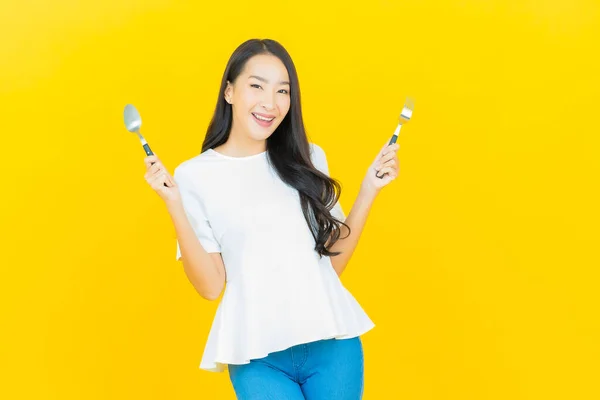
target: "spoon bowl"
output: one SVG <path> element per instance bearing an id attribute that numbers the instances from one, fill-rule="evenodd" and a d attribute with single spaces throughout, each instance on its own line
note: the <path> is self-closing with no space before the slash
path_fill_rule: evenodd
<path id="1" fill-rule="evenodd" d="M 141 135 L 140 130 L 142 124 L 142 120 L 140 115 L 137 109 L 131 104 L 126 104 L 124 111 L 124 122 L 127 130 L 133 133 L 136 133 L 142 144 L 145 151 L 148 156 L 154 155 L 147 142 L 143 136 Z"/>
<path id="2" fill-rule="evenodd" d="M 137 109 L 131 104 L 126 104 L 124 111 L 124 122 L 128 131 L 139 134 L 139 130 L 141 127 L 142 122 L 141 117 Z"/>

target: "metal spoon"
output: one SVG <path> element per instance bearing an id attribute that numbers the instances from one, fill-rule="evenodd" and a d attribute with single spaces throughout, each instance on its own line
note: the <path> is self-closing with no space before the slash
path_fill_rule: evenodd
<path id="1" fill-rule="evenodd" d="M 413 111 L 414 107 L 414 99 L 409 97 L 408 97 L 405 102 L 404 106 L 399 117 L 399 121 L 395 131 L 388 145 L 394 144 L 397 141 L 399 134 L 402 125 L 408 122 L 412 116 Z M 377 172 L 376 176 L 381 179 L 388 173 L 386 173 L 380 176 Z"/>
<path id="2" fill-rule="evenodd" d="M 124 122 L 127 130 L 131 132 L 136 133 L 140 140 L 147 155 L 149 156 L 153 155 L 153 153 L 145 139 L 141 134 L 140 130 L 142 123 L 141 117 L 139 113 L 135 107 L 130 104 L 126 104 L 124 111 Z"/>
<path id="3" fill-rule="evenodd" d="M 131 104 L 126 104 L 124 111 L 124 122 L 127 130 L 131 132 L 136 133 L 140 140 L 147 156 L 154 155 L 147 142 L 140 132 L 142 122 L 141 117 L 137 109 Z M 163 186 L 168 186 L 165 182 Z M 150 164 L 153 165 L 154 161 Z"/>

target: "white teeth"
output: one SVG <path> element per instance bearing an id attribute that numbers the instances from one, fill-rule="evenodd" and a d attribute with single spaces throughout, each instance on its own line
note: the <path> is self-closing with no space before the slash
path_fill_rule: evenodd
<path id="1" fill-rule="evenodd" d="M 268 122 L 272 121 L 274 118 L 275 117 L 268 119 L 263 117 L 253 113 L 253 114 L 257 119 Z"/>

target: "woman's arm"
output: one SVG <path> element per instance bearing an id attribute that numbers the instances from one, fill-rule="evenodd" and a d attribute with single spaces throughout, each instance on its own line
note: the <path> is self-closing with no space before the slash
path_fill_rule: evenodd
<path id="1" fill-rule="evenodd" d="M 220 253 L 209 253 L 204 249 L 196 235 L 185 213 L 183 206 L 181 202 L 167 203 L 168 210 L 174 225 L 181 252 L 181 257 L 186 275 L 198 293 L 204 298 L 208 300 L 214 300 L 218 298 L 224 287 L 226 278 L 224 264 Z"/>
<path id="2" fill-rule="evenodd" d="M 330 257 L 331 262 L 338 276 L 344 271 L 353 253 L 356 248 L 372 206 L 377 195 L 377 191 L 369 190 L 363 186 L 360 191 L 349 214 L 344 222 L 351 228 L 351 233 L 348 237 L 348 228 L 342 224 L 340 238 L 329 250 L 335 252 L 342 252 L 339 255 Z"/>
<path id="3" fill-rule="evenodd" d="M 339 276 L 345 269 L 357 245 L 372 206 L 381 189 L 393 181 L 397 176 L 399 172 L 399 161 L 396 152 L 400 147 L 397 143 L 390 145 L 386 143 L 368 169 L 367 173 L 361 185 L 359 193 L 349 214 L 344 222 L 350 227 L 351 233 L 347 238 L 348 228 L 342 225 L 341 230 L 340 239 L 328 250 L 342 253 L 338 255 L 330 257 L 334 269 Z M 385 174 L 383 179 L 377 178 L 378 173 L 380 175 Z"/>

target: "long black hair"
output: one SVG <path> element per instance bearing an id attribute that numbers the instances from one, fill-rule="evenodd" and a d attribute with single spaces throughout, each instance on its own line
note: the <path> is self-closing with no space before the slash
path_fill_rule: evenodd
<path id="1" fill-rule="evenodd" d="M 287 69 L 290 83 L 290 107 L 286 116 L 266 142 L 268 160 L 283 181 L 298 190 L 304 216 L 316 242 L 315 250 L 322 256 L 334 256 L 341 253 L 327 250 L 340 238 L 342 224 L 350 230 L 349 226 L 333 217 L 329 212 L 338 200 L 341 193 L 341 186 L 338 181 L 319 171 L 312 163 L 310 157 L 310 148 L 306 134 L 302 116 L 298 76 L 293 62 L 289 54 L 281 44 L 276 41 L 268 39 L 251 39 L 241 44 L 231 55 L 222 78 L 215 111 L 202 146 L 202 152 L 224 144 L 228 140 L 232 124 L 232 105 L 225 101 L 224 96 L 228 81 L 234 83 L 250 58 L 256 55 L 269 54 L 278 57 Z"/>

